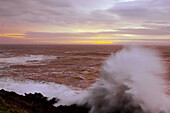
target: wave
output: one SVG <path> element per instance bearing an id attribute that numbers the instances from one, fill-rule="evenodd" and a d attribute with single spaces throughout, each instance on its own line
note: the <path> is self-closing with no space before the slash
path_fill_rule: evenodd
<path id="1" fill-rule="evenodd" d="M 165 93 L 166 89 L 165 82 L 163 78 L 165 75 L 165 67 L 162 62 L 161 58 L 157 52 L 146 48 L 136 47 L 127 47 L 120 51 L 115 54 L 113 54 L 104 62 L 101 74 L 101 79 L 94 84 L 89 90 L 89 96 L 85 99 L 89 106 L 91 106 L 91 110 L 90 113 L 170 113 L 170 96 Z"/>

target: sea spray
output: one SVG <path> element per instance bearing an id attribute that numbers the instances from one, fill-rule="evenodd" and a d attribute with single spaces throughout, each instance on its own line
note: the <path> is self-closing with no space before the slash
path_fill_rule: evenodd
<path id="1" fill-rule="evenodd" d="M 170 96 L 165 94 L 166 86 L 164 86 L 165 82 L 162 77 L 165 73 L 165 68 L 158 53 L 153 50 L 137 47 L 128 47 L 120 51 L 115 54 L 113 54 L 104 62 L 101 74 L 100 80 L 95 83 L 89 90 L 89 96 L 85 98 L 85 100 L 91 108 L 90 113 L 170 113 Z"/>

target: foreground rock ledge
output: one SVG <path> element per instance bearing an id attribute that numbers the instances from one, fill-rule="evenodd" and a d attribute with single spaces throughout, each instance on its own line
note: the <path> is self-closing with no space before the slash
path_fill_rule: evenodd
<path id="1" fill-rule="evenodd" d="M 62 106 L 56 107 L 53 105 L 59 101 L 59 100 L 55 98 L 51 99 L 52 100 L 47 100 L 47 97 L 45 97 L 40 93 L 29 94 L 25 94 L 25 96 L 20 95 L 14 92 L 5 91 L 6 90 L 2 90 L 4 89 L 0 90 L 0 113 L 88 113 L 89 109 L 84 106 L 78 106 L 74 105 L 68 106 Z"/>

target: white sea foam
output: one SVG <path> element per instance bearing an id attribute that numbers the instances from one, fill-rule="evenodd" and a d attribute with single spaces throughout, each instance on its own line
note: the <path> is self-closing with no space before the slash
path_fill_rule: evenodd
<path id="1" fill-rule="evenodd" d="M 0 81 L 0 89 L 3 89 L 9 91 L 13 91 L 19 94 L 24 95 L 26 94 L 24 93 L 36 93 L 34 92 L 40 93 L 49 98 L 50 99 L 54 97 L 56 97 L 61 100 L 54 106 L 63 105 L 70 105 L 74 103 L 75 103 L 76 99 L 78 99 L 77 96 L 80 95 L 81 91 L 79 90 L 73 90 L 70 88 L 64 85 L 60 85 L 60 84 L 46 82 L 46 83 L 39 82 L 27 81 L 15 81 L 9 78 L 1 78 Z"/>
<path id="2" fill-rule="evenodd" d="M 31 61 L 39 61 L 51 59 L 55 59 L 58 57 L 54 56 L 42 55 L 27 55 L 25 56 L 20 56 L 12 57 L 4 58 L 0 58 L 0 63 L 8 63 L 12 64 L 10 63 L 15 64 L 22 64 L 22 65 L 30 63 L 31 65 Z"/>

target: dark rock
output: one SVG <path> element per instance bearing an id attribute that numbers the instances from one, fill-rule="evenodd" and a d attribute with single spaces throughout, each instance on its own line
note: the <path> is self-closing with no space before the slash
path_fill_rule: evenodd
<path id="1" fill-rule="evenodd" d="M 84 106 L 70 105 L 72 106 L 62 106 L 56 107 L 53 105 L 59 101 L 59 99 L 53 98 L 51 100 L 47 100 L 47 97 L 45 97 L 40 93 L 29 94 L 25 94 L 25 96 L 20 95 L 14 92 L 9 92 L 2 89 L 1 91 L 0 89 L 0 112 L 9 112 L 9 111 L 13 113 L 88 113 L 89 109 Z"/>

